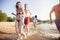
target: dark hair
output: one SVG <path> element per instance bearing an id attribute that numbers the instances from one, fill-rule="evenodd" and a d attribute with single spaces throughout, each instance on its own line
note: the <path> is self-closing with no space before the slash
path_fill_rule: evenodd
<path id="1" fill-rule="evenodd" d="M 22 2 L 18 1 L 16 4 L 16 9 L 18 9 L 18 8 L 17 4 Z"/>
<path id="2" fill-rule="evenodd" d="M 35 15 L 35 18 L 37 18 L 37 15 Z"/>

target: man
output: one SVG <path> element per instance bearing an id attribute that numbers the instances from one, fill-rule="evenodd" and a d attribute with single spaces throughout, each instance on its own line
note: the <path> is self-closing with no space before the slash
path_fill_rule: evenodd
<path id="1" fill-rule="evenodd" d="M 59 0 L 59 4 L 55 5 L 52 9 L 50 13 L 50 24 L 52 24 L 52 14 L 54 11 L 55 15 L 56 19 L 55 18 L 55 23 L 59 32 L 60 35 L 60 0 Z"/>

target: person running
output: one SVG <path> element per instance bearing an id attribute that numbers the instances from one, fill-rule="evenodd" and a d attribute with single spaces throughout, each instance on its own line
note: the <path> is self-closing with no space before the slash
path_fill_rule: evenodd
<path id="1" fill-rule="evenodd" d="M 20 20 L 18 21 L 18 19 L 20 19 L 17 15 L 18 14 L 20 13 L 20 8 L 23 8 L 21 7 L 21 2 L 18 1 L 16 4 L 16 12 L 18 13 L 16 14 L 16 24 L 15 25 L 16 25 L 16 31 L 19 36 L 19 33 L 21 33 Z M 16 24 L 18 24 L 18 26 Z M 19 22 L 17 23 L 17 22 Z"/>
<path id="2" fill-rule="evenodd" d="M 37 21 L 37 15 L 35 15 L 35 17 L 33 19 L 34 31 L 36 31 L 36 27 Z"/>
<path id="3" fill-rule="evenodd" d="M 15 24 L 16 28 L 16 32 L 18 36 L 24 35 L 24 33 L 22 33 L 22 28 L 23 24 L 22 20 L 23 22 L 23 16 L 24 18 L 23 13 L 24 15 L 23 10 L 21 6 L 21 2 L 17 2 L 16 5 L 16 7 L 17 11 L 16 9 L 17 14 L 11 13 L 16 16 L 16 20 Z"/>
<path id="4" fill-rule="evenodd" d="M 56 16 L 55 23 L 59 32 L 60 35 L 60 4 L 59 2 L 59 4 L 58 4 L 54 6 L 53 7 L 50 13 L 50 24 L 52 24 L 52 13 L 55 12 L 55 18 Z M 60 1 L 60 0 L 58 1 L 60 2 Z"/>
<path id="5" fill-rule="evenodd" d="M 29 30 L 29 28 L 28 25 L 29 27 L 30 17 L 31 13 L 29 9 L 28 8 L 27 4 L 24 4 L 24 8 L 25 16 L 24 22 L 25 26 L 25 29 L 28 34 Z"/>

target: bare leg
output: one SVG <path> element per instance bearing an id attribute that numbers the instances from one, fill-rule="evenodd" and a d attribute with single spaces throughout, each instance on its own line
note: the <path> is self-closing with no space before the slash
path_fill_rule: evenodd
<path id="1" fill-rule="evenodd" d="M 26 37 L 26 36 L 23 31 L 22 28 L 22 27 L 19 22 L 19 27 L 18 25 L 20 36 L 22 37 Z"/>
<path id="2" fill-rule="evenodd" d="M 21 28 L 20 23 L 18 23 L 19 33 L 21 33 Z"/>
<path id="3" fill-rule="evenodd" d="M 36 31 L 36 23 L 34 21 L 33 25 L 34 23 L 34 31 Z"/>
<path id="4" fill-rule="evenodd" d="M 28 34 L 28 26 L 26 24 L 26 30 Z"/>
<path id="5" fill-rule="evenodd" d="M 17 35 L 19 34 L 18 25 L 18 21 L 16 21 L 15 24 L 15 28 Z"/>
<path id="6" fill-rule="evenodd" d="M 25 25 L 25 30 L 26 36 L 28 33 L 28 27 L 29 26 Z"/>

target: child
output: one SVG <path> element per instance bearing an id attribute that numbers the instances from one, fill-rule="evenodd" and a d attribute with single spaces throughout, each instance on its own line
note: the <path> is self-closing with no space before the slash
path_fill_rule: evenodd
<path id="1" fill-rule="evenodd" d="M 36 27 L 37 21 L 37 15 L 35 15 L 35 17 L 33 19 L 34 31 L 36 31 Z"/>

